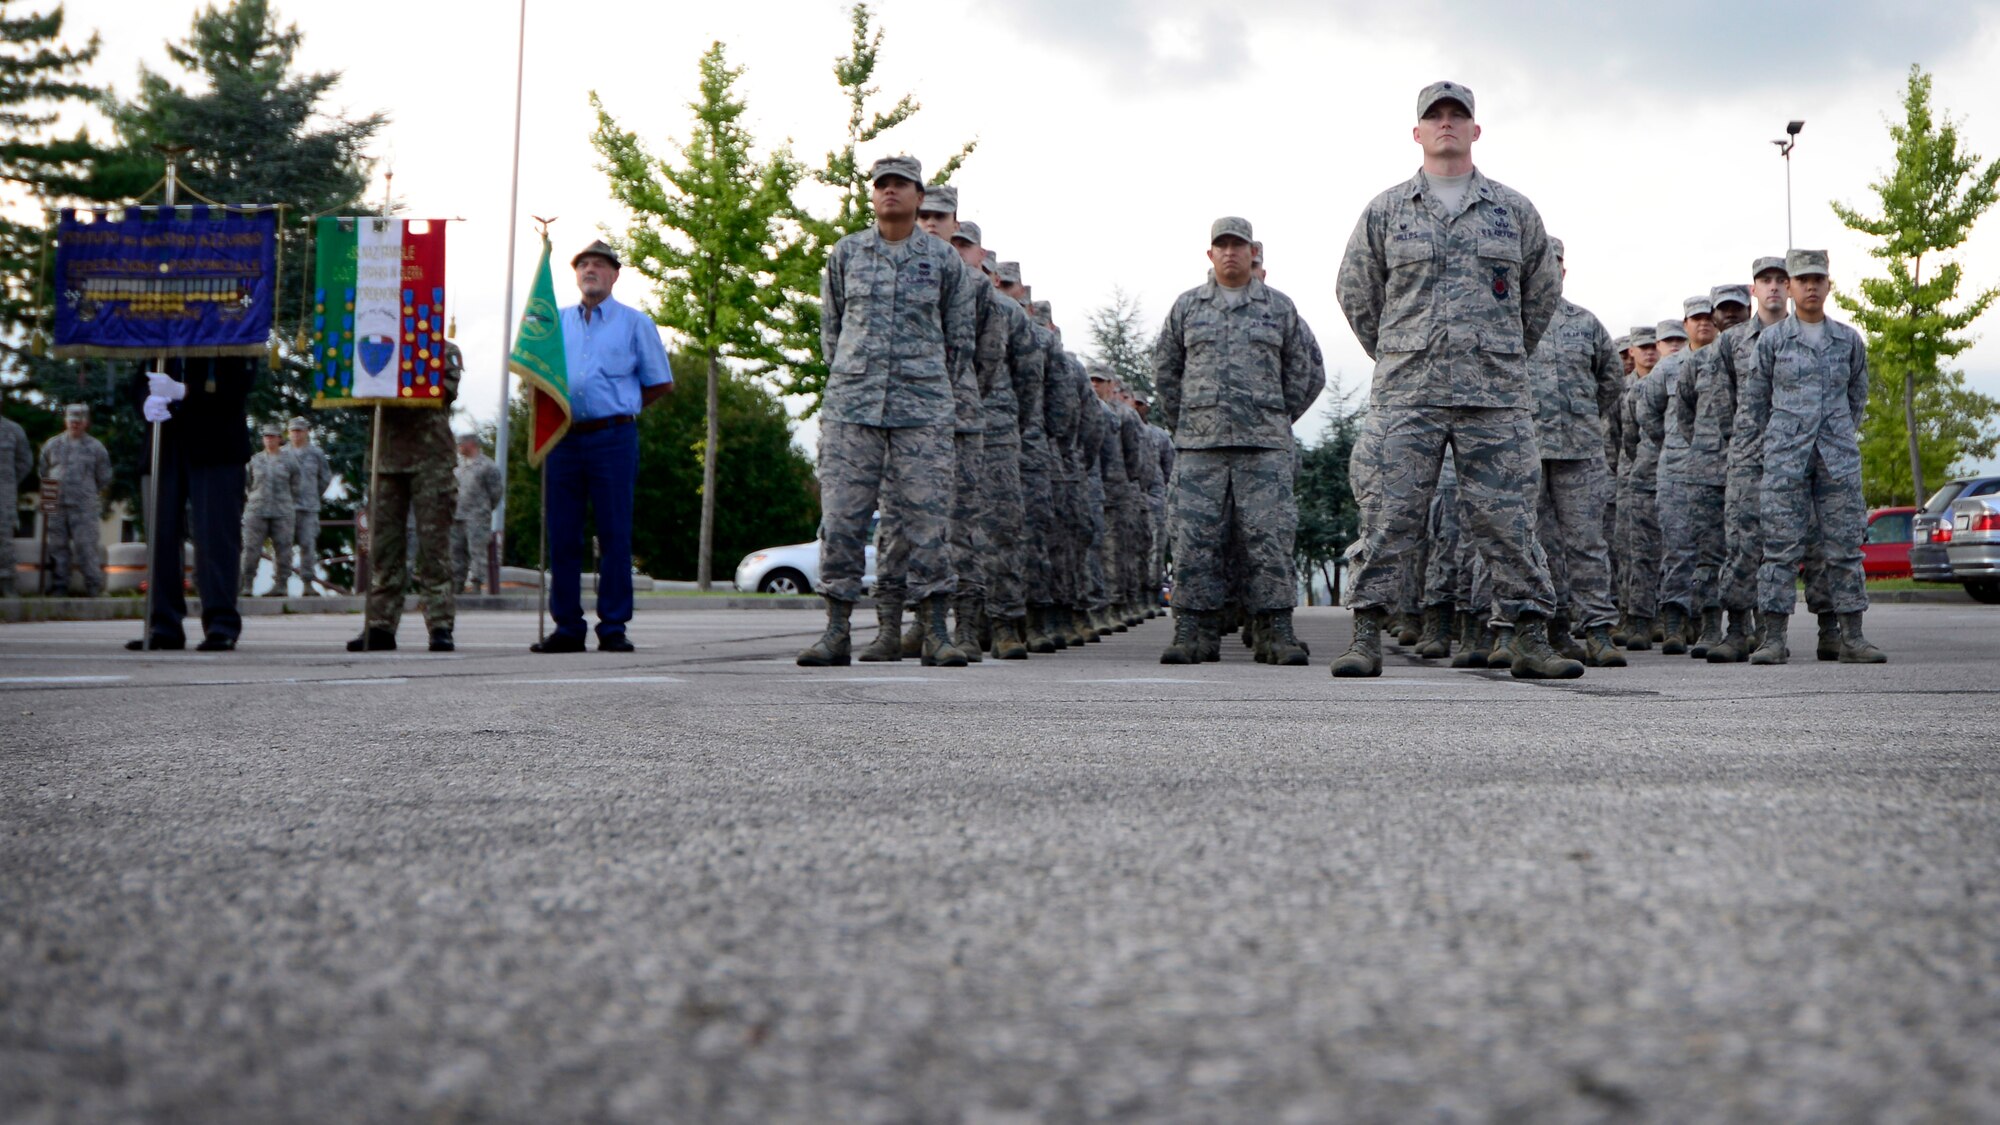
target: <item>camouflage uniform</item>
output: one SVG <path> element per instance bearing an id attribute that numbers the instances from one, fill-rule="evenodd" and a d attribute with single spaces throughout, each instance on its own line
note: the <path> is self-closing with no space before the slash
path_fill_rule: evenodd
<path id="1" fill-rule="evenodd" d="M 1414 603 L 1419 610 L 1432 606 L 1471 611 L 1470 583 L 1460 583 L 1461 551 L 1459 492 L 1456 465 L 1452 455 L 1442 460 L 1426 520 L 1425 546 L 1421 552 L 1412 550 L 1407 558 L 1422 560 L 1422 569 L 1417 576 L 1418 594 L 1406 599 L 1405 604 Z"/>
<path id="2" fill-rule="evenodd" d="M 35 452 L 23 428 L 12 420 L 0 416 L 0 504 L 4 504 L 4 515 L 0 515 L 0 596 L 10 596 L 16 592 L 17 564 L 14 541 L 19 521 L 19 495 L 27 479 L 34 472 Z"/>
<path id="3" fill-rule="evenodd" d="M 1073 607 L 1077 601 L 1079 584 L 1076 541 L 1080 510 L 1081 472 L 1078 453 L 1086 420 L 1079 409 L 1078 385 L 1084 377 L 1061 348 L 1060 335 L 1051 330 L 1046 368 L 1045 405 L 1045 428 L 1050 440 L 1050 474 L 1051 504 L 1049 526 L 1050 597 L 1055 608 Z"/>
<path id="4" fill-rule="evenodd" d="M 1642 422 L 1649 436 L 1657 442 L 1660 451 L 1656 471 L 1656 510 L 1661 533 L 1661 563 L 1657 600 L 1661 608 L 1676 607 L 1684 614 L 1697 610 L 1693 595 L 1695 545 L 1690 516 L 1685 465 L 1690 447 L 1686 436 L 1675 423 L 1682 386 L 1691 387 L 1704 350 L 1685 349 L 1660 361 L 1653 376 L 1662 380 L 1657 414 L 1651 413 L 1656 403 L 1650 398 L 1645 401 L 1649 412 Z"/>
<path id="5" fill-rule="evenodd" d="M 1149 422 L 1145 428 L 1149 452 L 1148 456 L 1150 467 L 1147 476 L 1147 500 L 1149 505 L 1151 545 L 1143 603 L 1149 608 L 1157 605 L 1165 584 L 1165 573 L 1168 544 L 1168 483 L 1171 479 L 1175 457 L 1171 435 L 1166 430 Z"/>
<path id="6" fill-rule="evenodd" d="M 1245 609 L 1259 613 L 1291 609 L 1298 599 L 1293 546 L 1296 533 L 1295 444 L 1290 427 L 1312 404 L 1326 384 L 1323 357 L 1290 298 L 1252 277 L 1240 302 L 1231 307 L 1220 286 L 1211 282 L 1181 294 L 1170 311 L 1154 348 L 1154 376 L 1162 420 L 1173 435 L 1176 457 L 1171 484 L 1171 539 L 1176 568 L 1176 608 L 1198 613 L 1221 609 L 1225 598 L 1224 541 L 1231 532 L 1241 540 L 1247 561 Z"/>
<path id="7" fill-rule="evenodd" d="M 243 596 L 250 595 L 264 543 L 268 539 L 272 544 L 276 575 L 272 593 L 281 597 L 286 593 L 292 567 L 293 533 L 296 521 L 296 499 L 301 490 L 300 465 L 281 448 L 277 453 L 261 449 L 252 456 L 247 466 L 247 496 L 242 517 L 242 551 L 240 566 Z M 273 427 L 264 432 L 271 434 Z"/>
<path id="8" fill-rule="evenodd" d="M 504 497 L 505 483 L 500 467 L 480 450 L 470 458 L 461 458 L 454 469 L 456 485 L 456 512 L 451 532 L 452 584 L 454 591 L 464 591 L 469 577 L 476 589 L 485 588 L 489 579 L 488 544 L 491 538 L 493 513 Z"/>
<path id="9" fill-rule="evenodd" d="M 43 481 L 60 481 L 56 511 L 46 516 L 47 546 L 51 574 L 43 592 L 61 597 L 68 590 L 71 564 L 82 577 L 86 596 L 94 597 L 102 593 L 105 584 L 100 544 L 100 526 L 102 518 L 102 494 L 112 483 L 113 475 L 108 452 L 99 440 L 87 433 L 73 439 L 66 431 L 48 440 L 41 449 L 39 474 Z"/>
<path id="10" fill-rule="evenodd" d="M 1012 351 L 1016 340 L 1025 339 L 1026 318 L 1017 303 L 985 282 L 977 344 L 981 369 L 984 421 L 982 470 L 979 475 L 986 556 L 987 609 L 993 619 L 1010 619 L 1024 616 L 1022 443 L 1023 407 L 1014 385 L 1017 363 Z"/>
<path id="11" fill-rule="evenodd" d="M 1754 366 L 1744 373 L 1738 408 L 1737 432 L 1761 435 L 1762 479 L 1759 497 L 1764 553 L 1758 577 L 1758 608 L 1766 613 L 1791 614 L 1797 599 L 1796 576 L 1816 523 L 1825 556 L 1832 613 L 1847 614 L 1866 610 L 1868 602 L 1861 559 L 1866 520 L 1858 436 L 1870 386 L 1865 341 L 1852 327 L 1827 317 L 1820 342 L 1812 343 L 1795 317 L 1768 328 L 1757 340 Z"/>
<path id="12" fill-rule="evenodd" d="M 1113 600 L 1129 611 L 1143 605 L 1145 582 L 1151 554 L 1150 488 L 1148 472 L 1157 474 L 1158 462 L 1153 456 L 1144 424 L 1132 407 L 1119 402 L 1113 405 L 1119 421 L 1119 447 L 1125 462 L 1125 473 L 1129 486 L 1119 510 L 1119 534 L 1123 547 L 1117 558 L 1119 573 Z"/>
<path id="13" fill-rule="evenodd" d="M 1740 426 L 1743 387 L 1755 367 L 1759 340 L 1768 329 L 1755 317 L 1725 334 L 1726 350 L 1718 352 L 1710 381 L 1705 386 L 1697 406 L 1697 441 L 1711 418 L 1727 444 L 1724 496 L 1724 563 L 1717 577 L 1718 596 L 1725 609 L 1748 612 L 1758 604 L 1758 574 L 1764 554 L 1761 500 L 1764 461 L 1762 428 Z M 1808 535 L 1805 558 L 1806 599 L 1811 612 L 1831 612 L 1832 601 L 1822 540 L 1815 530 Z"/>
<path id="14" fill-rule="evenodd" d="M 830 369 L 824 398 L 819 470 L 822 494 L 822 584 L 827 598 L 850 603 L 860 597 L 870 519 L 878 507 L 894 516 L 908 545 L 907 594 L 919 602 L 956 590 L 949 538 L 955 500 L 957 460 L 953 438 L 960 363 L 969 363 L 976 343 L 976 307 L 973 287 L 957 254 L 947 243 L 919 229 L 898 245 L 890 243 L 873 227 L 844 237 L 831 251 L 822 281 L 822 347 Z"/>
<path id="15" fill-rule="evenodd" d="M 1673 420 L 1688 448 L 1679 472 L 1685 492 L 1688 525 L 1695 556 L 1689 594 L 1696 612 L 1723 606 L 1719 582 L 1727 561 L 1726 528 L 1726 488 L 1728 477 L 1728 438 L 1734 411 L 1734 351 L 1744 339 L 1754 341 L 1761 323 L 1754 318 L 1725 330 L 1711 346 L 1700 351 L 1679 386 Z"/>
<path id="16" fill-rule="evenodd" d="M 441 408 L 384 407 L 374 468 L 377 491 L 370 509 L 370 578 L 366 609 L 366 629 L 396 633 L 404 608 L 406 589 L 418 595 L 428 633 L 450 632 L 455 626 L 455 590 L 451 578 L 451 538 L 457 496 L 455 439 L 450 424 L 450 409 L 457 396 L 464 363 L 458 345 L 447 341 L 443 404 Z M 414 561 L 409 540 L 412 518 L 415 530 Z"/>
<path id="17" fill-rule="evenodd" d="M 1362 546 L 1347 603 L 1358 609 L 1394 609 L 1405 558 L 1418 547 L 1444 451 L 1455 450 L 1468 535 L 1490 569 L 1500 614 L 1509 621 L 1528 611 L 1547 616 L 1554 610 L 1554 589 L 1545 564 L 1537 561 L 1535 500 L 1541 486 L 1528 363 L 1560 301 L 1560 279 L 1541 217 L 1527 198 L 1474 170 L 1459 210 L 1448 214 L 1422 172 L 1371 201 L 1348 242 L 1336 285 L 1343 310 L 1365 351 L 1375 360 L 1370 407 L 1381 414 L 1376 505 L 1363 507 Z"/>
<path id="18" fill-rule="evenodd" d="M 1583 626 L 1610 626 L 1615 620 L 1602 509 L 1611 487 L 1604 458 L 1604 426 L 1600 420 L 1616 411 L 1623 391 L 1623 375 L 1608 332 L 1594 315 L 1579 306 L 1563 300 L 1528 365 L 1536 403 L 1537 443 L 1542 461 L 1542 485 L 1538 506 L 1538 534 L 1555 583 L 1558 606 Z"/>
<path id="19" fill-rule="evenodd" d="M 297 464 L 299 489 L 294 499 L 293 543 L 297 558 L 295 570 L 308 584 L 315 575 L 320 527 L 320 507 L 323 498 L 332 481 L 333 474 L 330 463 L 322 450 L 310 442 L 302 447 L 287 444 L 283 450 Z"/>
<path id="20" fill-rule="evenodd" d="M 1645 376 L 1630 383 L 1622 403 L 1622 458 L 1627 463 L 1620 515 L 1626 526 L 1623 559 L 1625 585 L 1621 605 L 1632 618 L 1657 618 L 1662 543 L 1657 504 L 1659 435 L 1648 431 L 1645 419 L 1664 407 L 1665 386 L 1659 365 Z"/>

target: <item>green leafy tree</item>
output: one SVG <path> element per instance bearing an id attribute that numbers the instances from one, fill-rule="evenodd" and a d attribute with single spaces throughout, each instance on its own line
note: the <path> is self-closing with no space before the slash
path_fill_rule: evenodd
<path id="1" fill-rule="evenodd" d="M 783 148 L 762 162 L 753 157 L 753 139 L 742 121 L 745 105 L 732 91 L 743 70 L 728 66 L 724 44 L 716 41 L 700 60 L 700 96 L 691 106 L 696 119 L 688 142 L 676 145 L 682 162 L 677 165 L 651 155 L 632 132 L 621 129 L 593 93 L 598 125 L 593 138 L 614 196 L 632 215 L 623 243 L 631 264 L 653 282 L 652 318 L 698 348 L 704 359 L 707 393 L 697 577 L 703 591 L 711 587 L 718 463 L 722 454 L 719 430 L 720 370 L 726 361 L 739 365 L 750 375 L 766 375 L 782 363 L 780 311 L 786 294 L 815 282 L 798 255 L 789 253 L 793 191 L 804 177 L 804 168 Z"/>
<path id="2" fill-rule="evenodd" d="M 1348 412 L 1336 406 L 1317 444 L 1303 449 L 1296 491 L 1299 519 L 1294 548 L 1297 567 L 1308 579 L 1317 572 L 1336 598 L 1340 587 L 1340 569 L 1345 550 L 1359 534 L 1359 510 L 1349 476 L 1349 464 L 1363 417 L 1360 412 Z"/>
<path id="3" fill-rule="evenodd" d="M 1840 292 L 1835 297 L 1868 335 L 1871 373 L 1875 380 L 1864 431 L 1864 489 L 1872 502 L 1906 497 L 1921 505 L 1928 481 L 1961 459 L 1991 457 L 2000 438 L 1990 423 L 2000 411 L 2000 402 L 1967 389 L 1962 372 L 1943 370 L 1942 362 L 1960 354 L 1973 342 L 1964 332 L 2000 295 L 2000 289 L 1984 289 L 1951 310 L 1963 278 L 1960 264 L 1943 256 L 1966 241 L 1975 222 L 1999 197 L 2000 167 L 1961 150 L 1956 123 L 1931 108 L 1932 77 L 1913 65 L 1907 78 L 1903 121 L 1888 128 L 1896 147 L 1894 168 L 1871 186 L 1881 203 L 1879 217 L 1836 202 L 1832 208 L 1847 227 L 1882 240 L 1869 254 L 1888 263 L 1889 277 L 1863 279 L 1858 297 Z M 1904 448 L 1893 449 L 1891 438 L 1900 432 Z M 1906 451 L 1906 472 L 1895 464 Z"/>
<path id="4" fill-rule="evenodd" d="M 812 464 L 794 444 L 790 421 L 781 402 L 760 380 L 722 368 L 718 398 L 720 435 L 733 454 L 717 464 L 719 491 L 744 500 L 717 509 L 714 552 L 731 563 L 755 549 L 812 540 L 819 521 L 818 495 Z M 705 440 L 707 368 L 698 355 L 676 352 L 671 359 L 685 387 L 644 411 L 638 424 L 643 470 L 635 492 L 634 559 L 641 571 L 663 578 L 685 577 L 696 572 L 698 546 L 685 531 L 699 520 L 700 501 L 697 489 L 705 470 L 700 451 Z M 536 566 L 541 544 L 539 474 L 518 457 L 509 464 L 506 555 L 511 565 Z M 525 433 L 528 417 L 524 398 L 515 398 L 511 425 Z"/>
<path id="5" fill-rule="evenodd" d="M 1133 392 L 1150 399 L 1154 393 L 1151 374 L 1152 339 L 1144 333 L 1144 314 L 1138 299 L 1115 286 L 1111 302 L 1090 313 L 1088 323 L 1097 361 L 1105 365 Z"/>
<path id="6" fill-rule="evenodd" d="M 234 0 L 196 12 L 188 39 L 167 46 L 168 58 L 191 82 L 188 86 L 142 67 L 136 98 L 114 109 L 114 120 L 128 151 L 145 155 L 157 177 L 164 168 L 154 146 L 186 146 L 191 150 L 178 160 L 180 181 L 191 192 L 224 203 L 286 204 L 289 209 L 281 234 L 283 263 L 272 343 L 277 370 L 260 379 L 248 403 L 253 416 L 264 420 L 303 415 L 310 419 L 337 472 L 348 482 L 365 481 L 371 412 L 362 410 L 311 411 L 312 375 L 302 333 L 309 264 L 306 216 L 361 211 L 372 168 L 366 149 L 389 119 L 379 113 L 357 118 L 344 116 L 325 104 L 342 79 L 338 72 L 296 73 L 293 63 L 304 37 L 295 24 L 281 27 L 267 0 Z M 350 483 L 348 504 L 364 490 Z"/>
<path id="7" fill-rule="evenodd" d="M 813 172 L 813 180 L 838 192 L 839 203 L 831 219 L 819 219 L 801 209 L 793 214 L 805 236 L 796 245 L 801 280 L 779 311 L 789 361 L 776 378 L 782 394 L 809 397 L 805 417 L 817 412 L 825 387 L 828 367 L 820 351 L 821 310 L 817 285 L 829 251 L 843 236 L 865 229 L 874 222 L 867 166 L 861 162 L 861 151 L 915 115 L 922 105 L 906 93 L 885 111 L 873 107 L 880 88 L 872 84 L 884 38 L 867 3 L 856 3 L 850 10 L 850 52 L 835 59 L 833 74 L 850 108 L 843 145 L 829 152 L 822 167 Z M 933 173 L 931 183 L 945 184 L 977 147 L 977 140 L 966 142 Z"/>

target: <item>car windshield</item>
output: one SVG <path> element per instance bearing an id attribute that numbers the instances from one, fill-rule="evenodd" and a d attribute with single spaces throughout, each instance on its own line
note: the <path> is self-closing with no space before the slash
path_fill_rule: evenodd
<path id="1" fill-rule="evenodd" d="M 1969 482 L 1962 480 L 1948 482 L 1936 491 L 1925 504 L 1923 510 L 1925 514 L 1936 515 L 1945 512 Z"/>

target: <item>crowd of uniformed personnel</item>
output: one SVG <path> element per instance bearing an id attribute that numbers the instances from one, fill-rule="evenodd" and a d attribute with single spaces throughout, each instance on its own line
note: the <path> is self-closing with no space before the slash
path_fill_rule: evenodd
<path id="1" fill-rule="evenodd" d="M 1749 283 L 1722 284 L 1683 302 L 1680 315 L 1614 340 L 1592 313 L 1562 298 L 1565 251 L 1528 200 L 1473 167 L 1473 94 L 1444 81 L 1421 92 L 1413 138 L 1425 151 L 1422 170 L 1369 203 L 1341 261 L 1337 286 L 1343 313 L 1376 366 L 1365 423 L 1349 466 L 1362 523 L 1345 598 L 1356 614 L 1352 644 L 1331 666 L 1335 676 L 1379 676 L 1385 625 L 1419 655 L 1536 678 L 1572 678 L 1653 646 L 1718 662 L 1784 663 L 1796 570 L 1804 562 L 1822 659 L 1876 664 L 1887 657 L 1864 637 L 1858 430 L 1867 391 L 1865 347 L 1855 330 L 1825 318 L 1827 255 L 1804 250 L 1752 262 Z M 1267 284 L 1250 222 L 1230 215 L 1211 225 L 1208 281 L 1176 299 L 1153 349 L 1157 410 L 1066 350 L 1046 302 L 1033 301 L 1016 263 L 999 261 L 949 186 L 925 186 L 916 160 L 880 159 L 870 171 L 877 223 L 836 245 L 822 281 L 824 352 L 830 365 L 821 442 L 824 636 L 798 658 L 808 667 L 915 657 L 939 666 L 1052 651 L 1153 615 L 1164 550 L 1171 546 L 1175 627 L 1163 664 L 1218 660 L 1220 633 L 1242 625 L 1260 663 L 1308 664 L 1294 627 L 1297 446 L 1290 429 L 1325 387 L 1322 351 L 1290 299 Z M 878 635 L 856 655 L 849 635 L 871 517 L 879 511 Z"/>

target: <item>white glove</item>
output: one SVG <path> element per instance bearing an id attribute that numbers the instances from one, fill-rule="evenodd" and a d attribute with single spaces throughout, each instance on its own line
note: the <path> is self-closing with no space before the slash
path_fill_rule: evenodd
<path id="1" fill-rule="evenodd" d="M 159 395 L 149 395 L 146 399 L 143 406 L 143 415 L 147 422 L 160 423 L 170 420 L 172 416 L 167 400 Z"/>
<path id="2" fill-rule="evenodd" d="M 185 385 L 161 373 L 148 373 L 149 389 L 151 395 L 169 402 L 182 400 L 186 394 Z"/>

